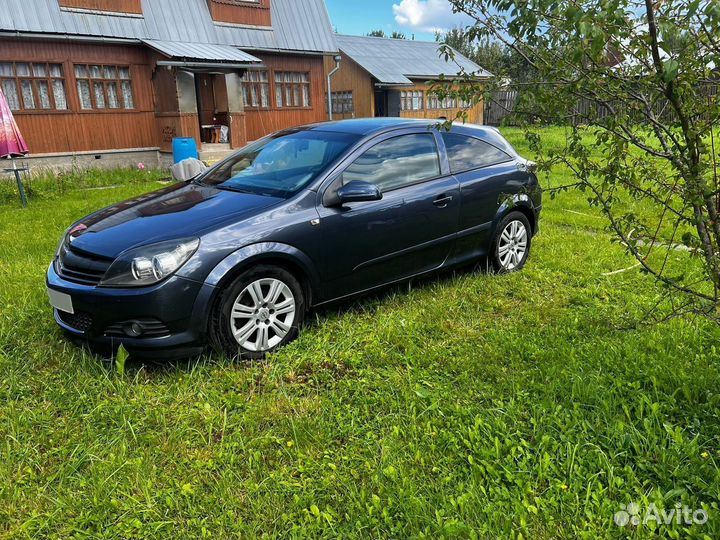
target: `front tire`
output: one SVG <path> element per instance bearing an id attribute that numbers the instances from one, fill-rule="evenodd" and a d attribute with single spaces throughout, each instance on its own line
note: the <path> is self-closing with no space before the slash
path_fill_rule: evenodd
<path id="1" fill-rule="evenodd" d="M 531 249 L 532 237 L 531 226 L 526 216 L 522 212 L 513 211 L 503 218 L 497 227 L 491 244 L 490 259 L 493 270 L 497 273 L 510 273 L 522 270 L 528 259 Z"/>
<path id="2" fill-rule="evenodd" d="M 209 330 L 210 341 L 214 349 L 232 358 L 253 359 L 261 359 L 292 341 L 296 338 L 304 317 L 306 306 L 302 287 L 296 278 L 285 269 L 273 266 L 259 265 L 244 272 L 221 294 L 213 308 Z"/>

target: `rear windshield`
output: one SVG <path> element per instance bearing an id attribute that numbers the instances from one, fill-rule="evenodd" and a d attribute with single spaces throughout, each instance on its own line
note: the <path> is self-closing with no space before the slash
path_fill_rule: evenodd
<path id="1" fill-rule="evenodd" d="M 245 148 L 200 178 L 200 183 L 228 190 L 284 198 L 290 197 L 307 186 L 341 155 L 360 139 L 359 135 L 317 131 L 296 131 L 283 133 L 265 138 Z"/>

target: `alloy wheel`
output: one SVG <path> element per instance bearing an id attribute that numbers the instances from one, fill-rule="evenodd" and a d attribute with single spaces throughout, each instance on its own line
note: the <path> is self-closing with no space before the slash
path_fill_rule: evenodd
<path id="1" fill-rule="evenodd" d="M 237 297 L 232 307 L 230 319 L 231 331 L 238 344 L 243 348 L 252 352 L 265 352 L 280 344 L 292 328 L 296 315 L 296 302 L 290 287 L 278 279 L 270 278 L 256 280 L 247 286 Z"/>
<path id="2" fill-rule="evenodd" d="M 528 233 L 524 224 L 518 220 L 514 220 L 507 224 L 500 237 L 498 244 L 498 258 L 503 269 L 509 271 L 513 270 L 521 264 L 527 251 L 528 241 Z"/>

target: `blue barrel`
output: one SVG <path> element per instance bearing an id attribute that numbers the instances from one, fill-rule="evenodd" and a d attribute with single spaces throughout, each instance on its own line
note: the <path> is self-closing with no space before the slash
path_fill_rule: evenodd
<path id="1" fill-rule="evenodd" d="M 178 163 L 183 160 L 190 158 L 199 159 L 199 155 L 196 142 L 194 138 L 174 138 L 172 143 L 174 163 Z"/>

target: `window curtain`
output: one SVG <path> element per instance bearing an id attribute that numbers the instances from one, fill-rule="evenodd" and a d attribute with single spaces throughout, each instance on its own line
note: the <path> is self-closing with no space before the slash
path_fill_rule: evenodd
<path id="1" fill-rule="evenodd" d="M 21 110 L 20 102 L 16 84 L 14 80 L 2 80 L 2 86 L 3 92 L 8 100 L 9 106 L 11 110 Z"/>

